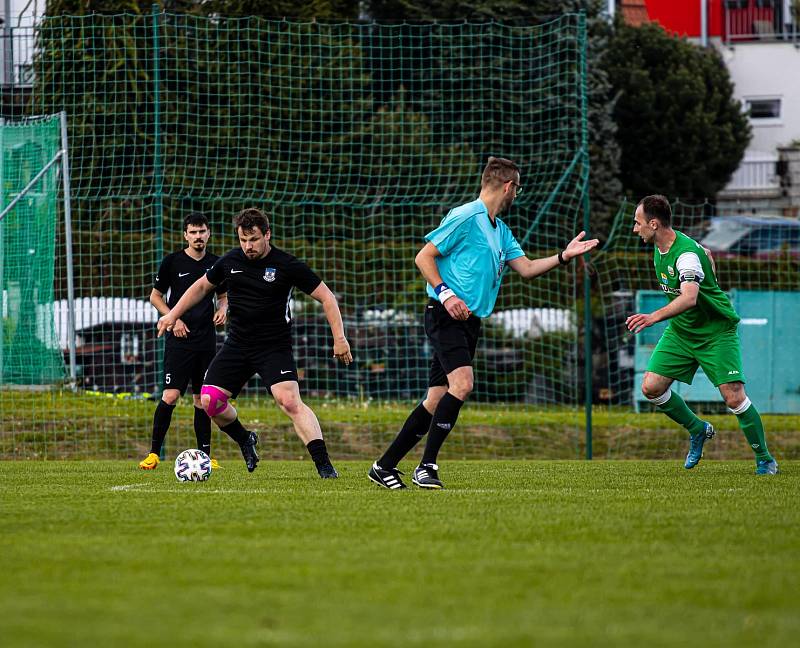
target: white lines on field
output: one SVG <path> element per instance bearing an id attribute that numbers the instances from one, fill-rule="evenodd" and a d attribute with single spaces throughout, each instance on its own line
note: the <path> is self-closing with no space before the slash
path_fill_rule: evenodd
<path id="1" fill-rule="evenodd" d="M 112 491 L 128 491 L 137 488 L 139 488 L 150 485 L 145 483 L 140 483 L 136 484 L 129 484 L 113 486 L 109 489 Z"/>

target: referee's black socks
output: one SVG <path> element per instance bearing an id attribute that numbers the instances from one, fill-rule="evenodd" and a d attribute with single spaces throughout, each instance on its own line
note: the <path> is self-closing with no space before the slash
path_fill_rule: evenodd
<path id="1" fill-rule="evenodd" d="M 171 405 L 160 399 L 154 414 L 151 447 L 150 453 L 159 454 L 165 437 L 170 425 L 173 412 L 175 408 L 174 404 Z"/>
<path id="2" fill-rule="evenodd" d="M 406 420 L 400 432 L 377 463 L 382 469 L 390 469 L 395 468 L 401 459 L 423 438 L 431 424 L 432 416 L 425 408 L 421 402 L 411 413 Z"/>
<path id="3" fill-rule="evenodd" d="M 315 466 L 326 465 L 330 463 L 330 461 L 325 442 L 323 439 L 314 439 L 307 444 L 306 447 L 311 457 L 315 464 Z"/>
<path id="4" fill-rule="evenodd" d="M 438 454 L 441 447 L 450 432 L 456 423 L 460 409 L 464 402 L 448 392 L 440 400 L 432 418 L 427 440 L 421 463 L 436 464 Z"/>

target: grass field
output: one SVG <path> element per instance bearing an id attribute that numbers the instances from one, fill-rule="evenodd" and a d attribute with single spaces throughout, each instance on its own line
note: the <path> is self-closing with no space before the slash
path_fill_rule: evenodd
<path id="1" fill-rule="evenodd" d="M 153 473 L 139 472 L 131 462 L 0 462 L 0 505 L 4 522 L 0 542 L 4 578 L 0 590 L 0 642 L 4 646 L 430 646 L 791 646 L 800 634 L 799 461 L 782 461 L 780 476 L 756 478 L 751 461 L 705 462 L 689 473 L 673 461 L 568 462 L 448 462 L 441 471 L 449 490 L 384 492 L 364 479 L 368 462 L 338 463 L 342 478 L 326 482 L 317 479 L 310 462 L 264 462 L 249 476 L 240 460 L 230 460 L 204 484 L 179 484 L 167 463 Z"/>

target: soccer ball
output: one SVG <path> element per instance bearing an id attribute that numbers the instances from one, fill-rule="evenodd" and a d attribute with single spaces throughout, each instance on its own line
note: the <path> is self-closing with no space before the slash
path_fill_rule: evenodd
<path id="1" fill-rule="evenodd" d="M 198 449 L 187 449 L 179 454 L 176 459 L 174 470 L 176 478 L 181 482 L 196 481 L 207 481 L 212 473 L 210 457 L 204 452 Z"/>

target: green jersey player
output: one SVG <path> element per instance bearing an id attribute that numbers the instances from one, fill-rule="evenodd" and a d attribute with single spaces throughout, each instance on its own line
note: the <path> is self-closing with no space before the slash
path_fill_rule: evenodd
<path id="1" fill-rule="evenodd" d="M 738 328 L 739 317 L 716 281 L 714 264 L 709 252 L 694 240 L 671 227 L 672 214 L 669 202 L 664 196 L 650 195 L 641 200 L 636 207 L 633 230 L 643 241 L 654 245 L 654 265 L 659 284 L 668 299 L 668 305 L 649 314 L 634 314 L 626 319 L 627 328 L 635 334 L 659 321 L 670 320 L 651 357 L 642 384 L 642 391 L 646 398 L 670 418 L 687 429 L 690 435 L 690 447 L 684 467 L 691 470 L 701 460 L 704 442 L 714 436 L 713 426 L 697 417 L 678 394 L 671 391 L 670 386 L 675 379 L 690 385 L 699 365 L 719 391 L 730 411 L 736 415 L 740 426 L 756 456 L 756 474 L 776 474 L 779 467 L 767 448 L 761 416 L 745 393 Z"/>

